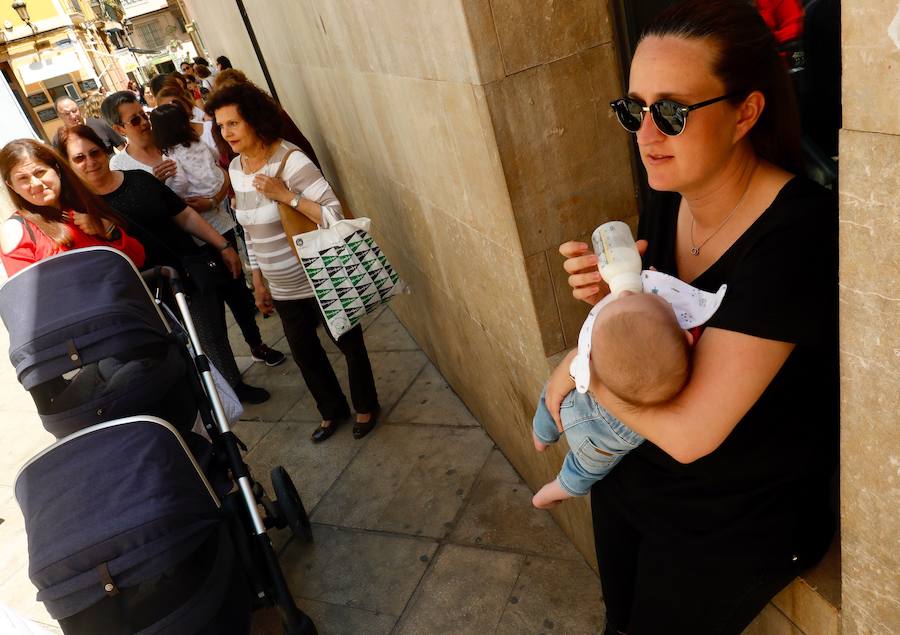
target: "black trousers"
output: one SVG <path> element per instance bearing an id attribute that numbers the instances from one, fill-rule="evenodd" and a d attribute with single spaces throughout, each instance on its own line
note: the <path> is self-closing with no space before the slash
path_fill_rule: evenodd
<path id="1" fill-rule="evenodd" d="M 232 387 L 237 386 L 241 381 L 241 375 L 237 366 L 228 336 L 224 305 L 218 289 L 213 289 L 202 293 L 194 289 L 189 298 L 189 306 L 192 318 L 205 354 Z"/>
<path id="2" fill-rule="evenodd" d="M 796 563 L 788 559 L 784 562 L 775 562 L 764 554 L 743 552 L 736 548 L 726 553 L 699 545 L 684 545 L 676 541 L 664 542 L 641 534 L 612 499 L 604 495 L 603 488 L 596 485 L 592 491 L 592 511 L 595 535 L 595 545 L 607 618 L 606 635 L 655 635 L 661 633 L 672 635 L 739 635 L 778 592 L 793 580 L 799 571 Z"/>
<path id="3" fill-rule="evenodd" d="M 285 334 L 293 357 L 316 403 L 323 420 L 334 420 L 349 416 L 350 411 L 345 397 L 325 351 L 315 330 L 323 319 L 317 301 L 313 298 L 285 301 L 275 300 L 274 305 L 281 318 Z M 362 330 L 359 325 L 334 341 L 346 358 L 348 369 L 351 398 L 354 410 L 359 413 L 373 412 L 379 407 L 378 398 L 370 362 L 363 338 Z"/>
<path id="4" fill-rule="evenodd" d="M 262 339 L 260 331 L 255 319 L 256 309 L 254 297 L 252 292 L 248 287 L 242 274 L 236 279 L 229 278 L 219 290 L 219 294 L 230 309 L 242 333 L 243 338 L 252 349 L 262 344 Z M 232 244 L 236 244 L 235 230 L 232 229 L 222 235 Z"/>

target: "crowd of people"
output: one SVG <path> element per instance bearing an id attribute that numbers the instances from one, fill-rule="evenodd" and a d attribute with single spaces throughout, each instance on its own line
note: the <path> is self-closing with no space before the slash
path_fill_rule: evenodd
<path id="1" fill-rule="evenodd" d="M 623 450 L 589 446 L 594 461 L 616 459 L 614 466 L 574 489 L 559 482 L 542 500 L 547 505 L 590 493 L 608 635 L 654 633 L 740 633 L 781 587 L 823 555 L 835 530 L 830 485 L 836 462 L 838 408 L 837 339 L 837 219 L 835 197 L 803 176 L 798 112 L 781 45 L 797 37 L 797 12 L 774 9 L 792 3 L 750 3 L 731 0 L 688 0 L 665 11 L 644 30 L 632 60 L 627 95 L 610 103 L 617 120 L 634 138 L 653 196 L 638 228 L 643 265 L 710 293 L 727 286 L 725 297 L 702 331 L 683 334 L 664 299 L 623 296 L 612 299 L 597 269 L 597 256 L 585 243 L 567 242 L 560 247 L 574 296 L 592 305 L 606 301 L 597 323 L 605 329 L 616 319 L 637 320 L 637 313 L 663 316 L 610 341 L 627 362 L 638 346 L 657 341 L 667 328 L 680 375 L 664 374 L 648 391 L 664 397 L 636 401 L 611 387 L 628 363 L 605 367 L 602 381 L 592 374 L 584 412 L 577 410 L 571 353 L 551 375 L 541 399 L 539 449 L 558 438 L 571 417 L 603 419 L 631 440 Z M 227 336 L 224 308 L 227 303 L 256 359 L 272 366 L 286 357 L 263 344 L 254 314 L 279 313 L 290 352 L 322 416 L 311 440 L 325 441 L 355 412 L 353 437 L 361 438 L 373 429 L 379 414 L 378 394 L 360 326 L 335 341 L 347 361 L 351 395 L 348 403 L 315 330 L 323 319 L 307 276 L 297 260 L 280 221 L 278 205 L 287 205 L 323 228 L 341 220 L 345 211 L 322 173 L 313 148 L 282 107 L 221 56 L 214 69 L 202 58 L 181 64 L 181 72 L 158 76 L 147 87 L 113 93 L 102 102 L 102 119 L 84 116 L 70 99 L 57 105 L 65 124 L 50 146 L 29 140 L 12 141 L 0 153 L 0 170 L 18 209 L 0 228 L 2 260 L 9 273 L 62 250 L 107 244 L 123 251 L 139 266 L 172 265 L 192 281 L 191 310 L 211 360 L 245 402 L 263 402 L 266 391 L 242 383 Z M 218 262 L 224 278 L 211 282 L 193 274 L 192 261 Z M 241 273 L 248 266 L 252 292 Z M 648 388 L 638 382 L 630 396 Z M 243 243 L 248 262 L 237 254 Z"/>
<path id="2" fill-rule="evenodd" d="M 289 245 L 280 225 L 277 203 L 288 204 L 323 228 L 343 218 L 342 206 L 322 175 L 313 148 L 284 110 L 221 56 L 214 72 L 202 57 L 181 65 L 185 73 L 158 74 L 145 88 L 134 85 L 105 97 L 92 117 L 68 96 L 56 102 L 63 123 L 49 145 L 33 140 L 15 140 L 0 151 L 0 168 L 17 210 L 0 228 L 0 257 L 9 276 L 43 258 L 74 248 L 105 245 L 120 249 L 140 268 L 171 265 L 188 281 L 191 316 L 207 356 L 243 403 L 260 404 L 271 398 L 267 389 L 243 382 L 228 336 L 225 307 L 229 308 L 256 362 L 278 367 L 287 355 L 264 344 L 256 318 L 279 311 L 289 349 L 323 417 L 311 438 L 315 442 L 325 441 L 346 421 L 353 419 L 353 436 L 360 439 L 373 429 L 380 411 L 376 388 L 360 326 L 335 341 L 347 358 L 354 416 L 316 333 L 322 316 L 302 267 L 278 257 Z M 282 156 L 292 153 L 279 180 L 273 177 Z M 244 267 L 249 268 L 254 290 L 248 287 Z"/>

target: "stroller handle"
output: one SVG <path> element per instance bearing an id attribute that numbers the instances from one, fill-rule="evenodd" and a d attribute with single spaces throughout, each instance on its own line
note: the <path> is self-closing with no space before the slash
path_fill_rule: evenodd
<path id="1" fill-rule="evenodd" d="M 145 283 L 149 284 L 159 279 L 164 279 L 174 293 L 182 292 L 183 288 L 180 275 L 174 267 L 168 266 L 157 266 L 141 272 L 141 276 Z"/>

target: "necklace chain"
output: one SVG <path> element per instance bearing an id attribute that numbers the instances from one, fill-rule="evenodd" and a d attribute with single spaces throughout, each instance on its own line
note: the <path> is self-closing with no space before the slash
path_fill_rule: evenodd
<path id="1" fill-rule="evenodd" d="M 265 175 L 265 169 L 268 165 L 271 158 L 278 146 L 275 147 L 265 148 L 259 156 L 263 157 L 261 164 L 254 169 L 251 169 L 251 162 L 250 158 L 244 154 L 240 155 L 242 171 L 248 176 L 253 176 L 261 172 Z M 265 203 L 270 201 L 260 192 L 254 188 L 253 189 L 256 208 L 262 207 Z"/>
<path id="2" fill-rule="evenodd" d="M 261 156 L 262 160 L 259 166 L 254 169 L 251 169 L 251 159 L 245 155 L 242 155 L 243 164 L 242 167 L 251 173 L 256 173 L 267 165 L 271 157 L 277 149 L 277 144 L 273 144 L 273 146 L 265 149 L 257 156 Z"/>
<path id="3" fill-rule="evenodd" d="M 694 256 L 699 256 L 702 247 L 710 241 L 724 226 L 732 217 L 740 206 L 747 194 L 754 175 L 756 170 L 756 166 L 754 166 L 747 183 L 741 196 L 733 208 L 725 218 L 716 228 L 711 234 L 697 246 L 694 241 L 694 218 L 692 213 L 691 218 L 691 226 L 690 230 L 691 254 Z"/>

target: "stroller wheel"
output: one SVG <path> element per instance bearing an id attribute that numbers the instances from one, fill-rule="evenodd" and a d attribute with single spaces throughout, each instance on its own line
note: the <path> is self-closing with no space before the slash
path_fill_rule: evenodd
<path id="1" fill-rule="evenodd" d="M 306 542 L 312 541 L 312 533 L 310 521 L 299 494 L 296 489 L 290 476 L 282 466 L 277 466 L 271 470 L 271 478 L 273 489 L 277 499 L 275 503 L 280 511 L 279 516 L 285 519 L 294 536 Z"/>

